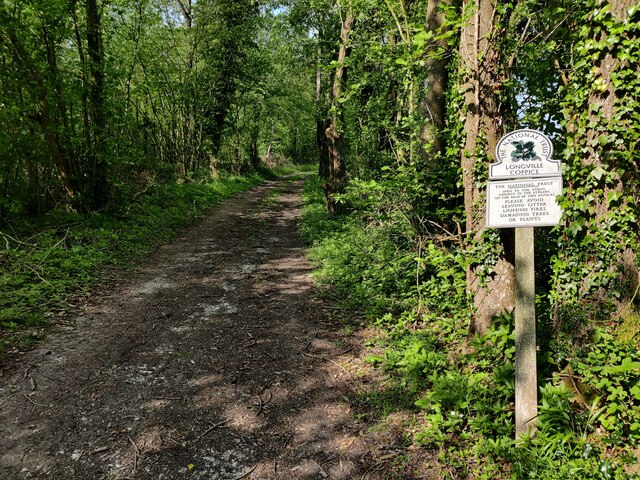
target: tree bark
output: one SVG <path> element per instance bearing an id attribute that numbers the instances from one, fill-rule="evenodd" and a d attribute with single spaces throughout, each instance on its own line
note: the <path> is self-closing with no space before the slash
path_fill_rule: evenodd
<path id="1" fill-rule="evenodd" d="M 637 172 L 627 168 L 623 174 L 616 157 L 631 147 L 627 144 L 619 145 L 601 145 L 599 137 L 610 130 L 606 128 L 586 128 L 575 133 L 574 142 L 585 145 L 586 149 L 582 153 L 581 164 L 585 166 L 601 168 L 609 172 L 616 172 L 615 180 L 603 186 L 600 194 L 594 198 L 595 207 L 593 220 L 600 231 L 613 230 L 612 235 L 618 235 L 618 245 L 624 245 L 624 233 L 615 233 L 617 229 L 609 224 L 612 208 L 623 208 L 639 204 L 640 196 L 637 190 L 640 186 Z M 588 101 L 589 109 L 587 125 L 619 125 L 620 120 L 616 118 L 620 103 L 627 93 L 617 90 L 611 78 L 620 69 L 625 67 L 624 62 L 617 58 L 615 48 L 611 47 L 591 68 L 597 75 L 596 81 L 602 87 L 593 89 Z M 611 251 L 611 262 L 609 266 L 611 271 L 620 271 L 619 280 L 623 288 L 622 296 L 618 302 L 618 308 L 622 309 L 637 293 L 640 283 L 640 273 L 638 269 L 638 253 L 629 247 L 619 251 Z M 636 4 L 635 0 L 609 0 L 612 15 L 619 24 L 627 24 L 629 9 Z M 622 200 L 618 207 L 611 207 L 607 198 L 618 194 Z M 608 33 L 604 31 L 596 31 L 594 41 L 606 40 Z M 584 78 L 572 78 L 573 83 L 584 84 Z M 636 224 L 636 233 L 640 228 L 640 219 Z M 580 131 L 587 139 L 579 139 Z M 599 296 L 603 298 L 608 296 L 602 291 Z M 634 40 L 638 42 L 637 33 Z M 580 115 L 580 110 L 574 114 Z M 631 130 L 636 125 L 630 125 Z M 601 265 L 593 268 L 603 268 Z"/>
<path id="2" fill-rule="evenodd" d="M 482 170 L 486 171 L 494 153 L 496 144 L 502 132 L 500 109 L 495 89 L 497 72 L 500 72 L 500 53 L 492 39 L 496 9 L 496 0 L 477 0 L 466 2 L 465 8 L 474 8 L 473 16 L 461 30 L 460 52 L 466 117 L 464 121 L 465 143 L 461 158 L 467 237 L 475 243 L 483 242 L 483 233 L 485 222 L 485 191 L 479 187 L 476 173 Z M 502 229 L 498 260 L 491 267 L 491 273 L 485 277 L 480 276 L 479 265 L 470 265 L 467 269 L 467 292 L 473 296 L 475 317 L 470 329 L 471 333 L 484 333 L 490 325 L 493 317 L 512 310 L 515 304 L 514 289 L 513 231 Z"/>
<path id="3" fill-rule="evenodd" d="M 107 200 L 108 187 L 106 173 L 106 163 L 104 159 L 103 138 L 102 138 L 105 128 L 104 103 L 104 92 L 103 71 L 104 67 L 100 23 L 100 13 L 98 9 L 97 0 L 86 0 L 87 36 L 87 51 L 89 59 L 90 93 L 90 97 L 92 124 L 92 147 L 89 152 L 89 183 L 93 190 L 89 195 L 92 208 L 101 208 Z"/>
<path id="4" fill-rule="evenodd" d="M 430 156 L 434 153 L 443 155 L 445 148 L 445 144 L 442 132 L 445 125 L 446 113 L 445 95 L 448 84 L 447 60 L 444 56 L 444 52 L 447 47 L 447 40 L 441 39 L 434 42 L 431 51 L 425 60 L 425 66 L 427 73 L 426 95 L 420 107 L 425 118 L 425 125 L 422 131 L 422 139 L 425 146 L 425 154 Z M 428 31 L 438 34 L 445 20 L 444 6 L 450 5 L 450 0 L 429 0 L 427 5 L 426 26 Z"/>
<path id="5" fill-rule="evenodd" d="M 339 209 L 337 203 L 335 202 L 334 195 L 342 190 L 344 184 L 345 172 L 341 157 L 342 141 L 342 136 L 338 125 L 340 113 L 339 112 L 339 99 L 341 95 L 343 80 L 346 74 L 346 67 L 344 64 L 347 57 L 349 37 L 355 18 L 353 11 L 349 9 L 348 13 L 342 21 L 340 39 L 340 46 L 338 54 L 338 66 L 335 73 L 331 93 L 331 114 L 329 126 L 325 131 L 327 142 L 329 165 L 329 178 L 323 187 L 326 197 L 328 210 L 333 213 L 337 213 Z"/>

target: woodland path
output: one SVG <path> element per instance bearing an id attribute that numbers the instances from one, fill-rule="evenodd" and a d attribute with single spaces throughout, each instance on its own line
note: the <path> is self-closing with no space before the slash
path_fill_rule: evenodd
<path id="1" fill-rule="evenodd" d="M 327 318 L 331 305 L 317 295 L 309 275 L 311 270 L 298 236 L 301 180 L 282 179 L 268 183 L 230 199 L 151 256 L 143 265 L 94 297 L 71 322 L 58 327 L 40 347 L 19 357 L 19 365 L 0 379 L 0 479 L 8 479 L 274 479 L 375 479 L 380 474 L 362 434 L 365 426 L 356 421 L 342 398 L 353 389 L 353 378 L 342 365 L 359 355 L 359 346 L 341 335 L 341 325 Z"/>

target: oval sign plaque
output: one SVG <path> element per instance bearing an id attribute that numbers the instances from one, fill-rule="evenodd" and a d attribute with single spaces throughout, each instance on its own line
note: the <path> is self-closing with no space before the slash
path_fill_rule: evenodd
<path id="1" fill-rule="evenodd" d="M 560 175 L 560 161 L 552 160 L 553 152 L 553 146 L 551 140 L 542 132 L 530 129 L 522 129 L 511 132 L 500 139 L 496 147 L 496 157 L 498 162 L 490 164 L 489 179 L 510 179 L 544 177 L 556 176 Z"/>

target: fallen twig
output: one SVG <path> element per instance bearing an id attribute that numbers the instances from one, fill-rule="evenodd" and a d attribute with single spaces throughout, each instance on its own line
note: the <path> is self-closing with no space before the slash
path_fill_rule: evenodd
<path id="1" fill-rule="evenodd" d="M 258 404 L 254 404 L 254 406 L 258 407 L 258 412 L 257 410 L 256 416 L 259 416 L 262 412 L 265 406 L 271 401 L 273 397 L 272 393 L 269 389 L 265 387 L 262 392 L 267 391 L 269 394 L 269 398 L 265 401 L 262 400 L 261 395 L 258 395 L 258 400 L 259 400 Z"/>
<path id="2" fill-rule="evenodd" d="M 321 475 L 325 478 L 329 476 L 319 463 L 312 459 L 310 459 L 320 470 Z"/>
<path id="3" fill-rule="evenodd" d="M 256 465 L 248 471 L 241 475 L 234 478 L 233 480 L 240 480 L 250 475 L 257 467 L 257 465 Z"/>
<path id="4" fill-rule="evenodd" d="M 51 286 L 50 282 L 49 282 L 45 279 L 32 267 L 27 263 L 25 263 L 25 266 L 34 273 L 35 273 L 38 278 L 43 282 L 50 286 Z"/>
<path id="5" fill-rule="evenodd" d="M 300 351 L 300 353 L 302 353 L 307 350 L 307 349 L 311 344 L 311 339 L 308 337 L 306 337 L 307 342 L 305 346 Z"/>
<path id="6" fill-rule="evenodd" d="M 230 421 L 229 419 L 225 419 L 225 420 L 211 426 L 200 435 L 196 440 L 197 442 L 213 430 L 220 427 L 224 425 Z"/>
<path id="7" fill-rule="evenodd" d="M 2 236 L 5 241 L 7 251 L 10 250 L 10 246 L 9 239 L 16 243 L 20 245 L 32 247 L 35 247 L 36 245 L 29 243 L 23 242 L 3 232 L 0 232 L 0 236 Z"/>
<path id="8" fill-rule="evenodd" d="M 38 403 L 34 401 L 30 398 L 26 394 L 22 393 L 22 396 L 31 403 L 36 406 L 49 408 L 52 405 L 47 405 Z"/>
<path id="9" fill-rule="evenodd" d="M 42 264 L 46 259 L 53 251 L 55 249 L 66 240 L 69 233 L 69 229 L 67 229 L 65 234 L 63 238 L 59 241 L 52 247 L 49 250 L 43 257 L 38 264 L 38 265 L 42 265 Z"/>
<path id="10" fill-rule="evenodd" d="M 104 452 L 110 449 L 109 448 L 108 446 L 103 446 L 98 448 L 97 448 L 90 453 L 92 455 Z"/>
<path id="11" fill-rule="evenodd" d="M 317 356 L 313 358 L 324 358 L 320 356 L 322 355 L 341 356 L 349 352 L 354 348 L 350 347 L 345 350 L 341 352 L 337 353 L 328 353 L 330 352 L 325 353 L 321 352 L 311 351 L 310 354 L 314 354 Z M 309 354 L 306 355 L 309 356 Z"/>
<path id="12" fill-rule="evenodd" d="M 130 442 L 134 447 L 134 462 L 133 466 L 132 473 L 135 474 L 137 470 L 137 466 L 139 455 L 140 457 L 140 452 L 139 448 L 133 439 L 128 435 L 127 436 L 127 437 Z"/>

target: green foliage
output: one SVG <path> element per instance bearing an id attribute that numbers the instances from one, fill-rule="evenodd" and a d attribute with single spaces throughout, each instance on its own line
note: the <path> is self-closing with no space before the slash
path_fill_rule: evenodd
<path id="1" fill-rule="evenodd" d="M 630 342 L 619 342 L 611 335 L 603 331 L 595 331 L 592 345 L 570 363 L 574 371 L 584 383 L 586 392 L 581 392 L 587 401 L 592 400 L 602 405 L 602 411 L 598 416 L 597 423 L 606 433 L 604 440 L 607 444 L 620 445 L 636 444 L 640 438 L 640 357 L 636 345 Z"/>
<path id="2" fill-rule="evenodd" d="M 219 171 L 242 174 L 259 170 L 263 158 L 270 168 L 282 162 L 273 159 L 289 158 L 301 163 L 309 160 L 315 149 L 313 89 L 309 74 L 314 66 L 299 48 L 309 37 L 288 30 L 286 10 L 254 1 L 222 0 L 183 3 L 163 0 L 136 1 L 98 2 L 99 40 L 98 59 L 89 45 L 90 32 L 84 4 L 73 2 L 19 2 L 0 5 L 0 157 L 0 223 L 50 211 L 63 203 L 79 211 L 98 210 L 129 197 L 152 184 L 171 182 L 177 178 L 193 180 L 215 177 Z M 98 71 L 104 78 L 98 95 L 93 76 Z"/>
<path id="3" fill-rule="evenodd" d="M 395 182 L 351 182 L 345 194 L 339 196 L 339 201 L 348 202 L 353 208 L 353 212 L 349 217 L 331 218 L 325 211 L 323 198 L 317 179 L 307 183 L 305 190 L 308 199 L 302 231 L 303 239 L 314 246 L 309 255 L 322 267 L 317 271 L 318 278 L 330 281 L 337 295 L 347 295 L 353 304 L 367 307 L 373 312 L 402 311 L 417 307 L 426 315 L 436 315 L 455 311 L 466 299 L 463 270 L 461 266 L 462 256 L 426 239 L 416 241 L 413 224 L 403 207 L 393 203 L 392 198 L 396 198 Z M 446 292 L 449 297 L 449 301 L 436 300 L 440 292 Z"/>
<path id="4" fill-rule="evenodd" d="M 635 461 L 629 449 L 637 444 L 640 390 L 640 360 L 633 342 L 620 342 L 602 330 L 588 340 L 584 348 L 540 355 L 540 372 L 550 372 L 547 380 L 540 378 L 540 402 L 536 436 L 515 443 L 513 420 L 515 377 L 514 361 L 515 349 L 513 316 L 499 317 L 483 337 L 468 338 L 469 308 L 464 288 L 466 256 L 449 245 L 446 249 L 434 242 L 418 244 L 406 211 L 389 197 L 393 181 L 354 181 L 341 200 L 350 204 L 352 213 L 338 217 L 327 214 L 317 178 L 305 184 L 306 204 L 301 228 L 318 268 L 318 278 L 336 298 L 367 309 L 371 323 L 384 332 L 376 345 L 384 353 L 366 356 L 365 360 L 390 375 L 383 388 L 355 396 L 352 401 L 375 420 L 399 410 L 414 412 L 417 420 L 410 428 L 413 445 L 436 453 L 443 471 L 450 471 L 453 478 L 498 479 L 633 478 L 625 473 L 625 465 Z M 478 252 L 479 259 L 487 252 Z"/>

